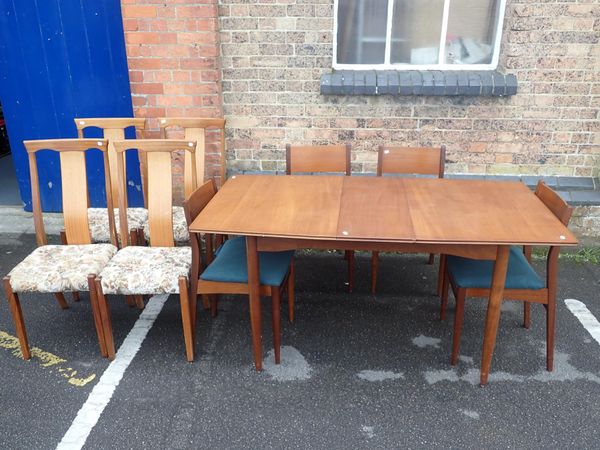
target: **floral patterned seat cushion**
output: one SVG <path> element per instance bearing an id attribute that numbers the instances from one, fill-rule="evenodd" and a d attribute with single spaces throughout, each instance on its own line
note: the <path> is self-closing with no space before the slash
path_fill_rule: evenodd
<path id="1" fill-rule="evenodd" d="M 191 264 L 191 247 L 151 247 L 129 246 L 119 251 L 105 268 L 100 272 L 103 294 L 137 295 L 171 293 L 179 293 L 179 276 L 188 277 Z"/>
<path id="2" fill-rule="evenodd" d="M 89 244 L 87 245 L 46 245 L 37 248 L 20 263 L 9 273 L 11 287 L 16 292 L 33 292 L 50 293 L 76 291 L 89 291 L 87 276 L 91 274 L 98 274 L 117 252 L 117 248 L 111 244 Z"/>
<path id="3" fill-rule="evenodd" d="M 174 206 L 172 212 L 173 210 L 173 230 L 174 238 L 175 242 L 180 243 L 184 243 L 189 242 L 189 234 L 186 220 L 184 210 L 182 206 Z M 144 233 L 146 240 L 150 241 L 150 235 L 148 221 L 144 225 Z"/>
<path id="4" fill-rule="evenodd" d="M 108 222 L 108 210 L 105 208 L 88 208 L 88 218 L 92 242 L 110 242 L 110 234 Z M 130 230 L 141 228 L 147 223 L 148 213 L 145 208 L 127 208 L 127 212 L 128 226 Z M 118 235 L 120 236 L 120 226 L 119 211 L 116 207 L 114 211 L 116 230 Z"/>

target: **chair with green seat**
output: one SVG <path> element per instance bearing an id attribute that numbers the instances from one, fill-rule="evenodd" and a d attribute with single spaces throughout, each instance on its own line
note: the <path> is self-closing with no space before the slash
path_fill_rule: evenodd
<path id="1" fill-rule="evenodd" d="M 530 303 L 541 303 L 546 308 L 547 370 L 553 371 L 555 317 L 556 309 L 557 265 L 560 246 L 550 246 L 546 263 L 546 280 L 542 279 L 530 265 L 530 247 L 521 248 L 513 246 L 510 250 L 504 293 L 504 299 L 524 301 L 524 326 L 529 329 Z M 465 297 L 489 297 L 494 261 L 485 261 L 447 255 L 442 287 L 441 304 L 441 316 L 445 314 L 448 297 L 448 289 L 451 285 L 456 301 L 456 305 L 451 362 L 452 366 L 457 363 L 464 315 Z M 573 210 L 557 193 L 540 181 L 537 186 L 535 194 L 556 217 L 560 221 L 567 226 Z"/>
<path id="2" fill-rule="evenodd" d="M 351 176 L 351 144 L 325 145 L 296 145 L 286 144 L 286 175 L 305 174 L 331 174 Z M 347 261 L 348 273 L 348 290 L 351 294 L 354 285 L 355 269 L 355 261 L 354 250 L 346 250 L 344 256 Z"/>
<path id="3" fill-rule="evenodd" d="M 215 235 L 205 234 L 205 262 L 202 261 L 202 250 L 199 234 L 190 233 L 192 249 L 191 292 L 207 296 L 210 300 L 211 313 L 213 317 L 217 315 L 217 294 L 249 294 L 246 248 L 246 239 L 242 237 L 234 237 L 227 240 L 213 253 Z M 287 291 L 288 299 L 288 311 L 290 323 L 294 320 L 294 251 L 284 251 L 282 252 L 259 252 L 260 284 L 260 295 L 272 297 L 272 316 L 275 362 L 280 363 L 280 300 L 282 292 Z M 217 193 L 214 180 L 209 180 L 192 193 L 184 203 L 184 211 L 188 227 Z M 197 301 L 192 293 L 192 326 L 195 331 L 196 307 Z"/>

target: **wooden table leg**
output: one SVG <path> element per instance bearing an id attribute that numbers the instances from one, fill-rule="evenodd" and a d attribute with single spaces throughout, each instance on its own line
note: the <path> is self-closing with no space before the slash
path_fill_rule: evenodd
<path id="1" fill-rule="evenodd" d="M 249 298 L 253 348 L 255 365 L 257 371 L 262 371 L 262 325 L 260 291 L 259 261 L 257 247 L 257 237 L 247 236 L 246 239 L 247 255 Z"/>
<path id="2" fill-rule="evenodd" d="M 510 246 L 498 246 L 496 260 L 494 264 L 491 289 L 488 304 L 483 343 L 482 358 L 480 376 L 480 384 L 483 385 L 487 384 L 496 339 L 500 316 L 500 310 L 503 298 L 504 288 L 509 256 Z"/>

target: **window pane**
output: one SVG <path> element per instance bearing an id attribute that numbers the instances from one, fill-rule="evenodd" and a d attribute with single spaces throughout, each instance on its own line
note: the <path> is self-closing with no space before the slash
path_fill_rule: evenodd
<path id="1" fill-rule="evenodd" d="M 339 0 L 338 9 L 337 56 L 337 62 L 341 64 L 383 64 L 385 59 L 385 46 L 388 0 Z"/>
<path id="2" fill-rule="evenodd" d="M 488 64 L 492 62 L 496 29 L 499 12 L 500 0 L 479 0 L 475 3 L 471 0 L 452 0 L 450 6 L 445 56 L 447 64 Z"/>
<path id="3" fill-rule="evenodd" d="M 439 57 L 439 48 L 442 25 L 444 0 L 396 0 L 394 5 L 390 62 L 395 63 L 418 64 L 437 64 Z"/>

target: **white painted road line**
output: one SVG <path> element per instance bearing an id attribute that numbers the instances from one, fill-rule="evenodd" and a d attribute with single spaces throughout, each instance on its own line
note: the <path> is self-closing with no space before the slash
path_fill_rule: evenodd
<path id="1" fill-rule="evenodd" d="M 110 364 L 94 387 L 87 400 L 78 413 L 72 424 L 58 445 L 57 450 L 69 450 L 82 449 L 89 435 L 106 407 L 110 401 L 115 390 L 122 378 L 124 373 L 137 353 L 169 296 L 168 294 L 160 294 L 152 297 L 130 331 L 117 353 L 115 358 Z"/>
<path id="2" fill-rule="evenodd" d="M 596 318 L 589 310 L 583 302 L 575 299 L 566 299 L 564 302 L 568 308 L 575 316 L 594 339 L 600 344 L 600 322 Z"/>

